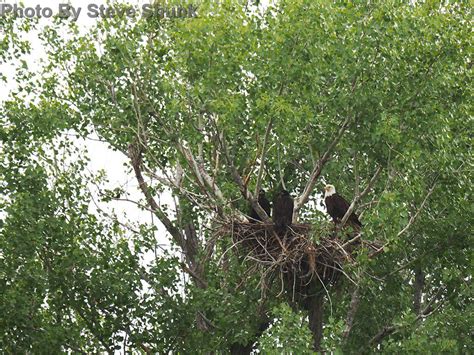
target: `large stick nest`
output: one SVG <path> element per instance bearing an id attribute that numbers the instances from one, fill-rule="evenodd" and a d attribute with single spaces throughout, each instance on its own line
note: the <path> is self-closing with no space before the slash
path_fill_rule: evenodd
<path id="1" fill-rule="evenodd" d="M 261 284 L 263 292 L 270 287 L 273 280 L 277 277 L 281 282 L 281 293 L 286 291 L 293 301 L 299 303 L 304 307 L 307 299 L 316 293 L 326 290 L 329 285 L 334 284 L 344 275 L 350 278 L 344 270 L 345 265 L 353 264 L 356 251 L 364 244 L 369 247 L 376 248 L 372 243 L 362 241 L 358 232 L 349 229 L 337 232 L 328 227 L 319 229 L 309 224 L 292 224 L 284 233 L 277 233 L 273 224 L 233 222 L 223 224 L 219 233 L 231 234 L 234 244 L 238 249 L 240 255 L 245 255 L 246 259 L 252 261 L 262 272 L 262 279 Z"/>

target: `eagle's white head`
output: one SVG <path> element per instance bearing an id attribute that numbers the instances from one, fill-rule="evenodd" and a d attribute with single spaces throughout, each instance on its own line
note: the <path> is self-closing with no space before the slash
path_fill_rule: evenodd
<path id="1" fill-rule="evenodd" d="M 325 186 L 325 197 L 328 197 L 336 193 L 336 190 L 334 186 L 329 184 Z"/>

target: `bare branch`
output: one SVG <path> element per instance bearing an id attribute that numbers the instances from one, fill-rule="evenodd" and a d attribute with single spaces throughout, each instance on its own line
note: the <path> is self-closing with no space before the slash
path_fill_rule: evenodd
<path id="1" fill-rule="evenodd" d="M 393 275 L 407 268 L 419 260 L 419 257 L 417 257 L 400 266 L 396 269 L 383 276 L 382 279 L 384 280 Z"/>
<path id="2" fill-rule="evenodd" d="M 382 167 L 379 166 L 369 182 L 367 186 L 361 193 L 357 194 L 357 192 L 352 202 L 341 221 L 341 222 L 340 226 L 343 227 L 347 221 L 354 210 L 357 203 L 369 192 L 376 180 L 378 176 L 382 170 Z M 358 190 L 357 186 L 355 190 Z"/>
<path id="3" fill-rule="evenodd" d="M 346 248 L 345 247 L 360 239 L 360 234 L 357 235 L 353 238 L 349 240 L 342 245 L 342 248 Z"/>
<path id="4" fill-rule="evenodd" d="M 203 165 L 194 158 L 192 151 L 188 148 L 184 147 L 181 143 L 177 143 L 177 148 L 183 155 L 198 178 L 200 183 L 203 185 L 207 185 L 211 190 L 213 194 L 222 204 L 226 205 L 227 203 L 226 199 L 224 198 L 223 194 L 220 189 L 215 182 L 215 180 L 208 174 Z"/>
<path id="5" fill-rule="evenodd" d="M 156 174 L 144 165 L 143 168 L 147 171 L 144 173 L 157 180 L 163 185 L 171 189 L 177 189 L 181 195 L 189 200 L 192 204 L 201 208 L 205 210 L 215 211 L 215 205 L 209 204 L 210 200 L 207 198 L 205 202 L 201 201 L 204 197 L 183 187 L 182 182 L 178 184 L 177 176 L 171 178 L 160 166 L 162 174 L 164 172 L 165 177 Z M 180 173 L 177 170 L 176 174 Z M 183 176 L 180 178 L 184 178 L 184 174 Z"/>
<path id="6" fill-rule="evenodd" d="M 142 147 L 139 147 L 138 156 L 133 154 L 137 154 L 137 152 L 132 152 L 133 148 L 129 148 L 132 163 L 140 188 L 145 196 L 150 207 L 150 208 L 162 223 L 186 256 L 186 258 L 191 265 L 195 265 L 194 268 L 199 268 L 194 257 L 197 253 L 197 237 L 190 232 L 188 232 L 190 227 L 195 228 L 191 225 L 187 226 L 187 237 L 186 239 L 179 229 L 174 226 L 174 225 L 160 208 L 154 199 L 149 190 L 147 183 L 145 182 L 141 172 L 140 166 Z M 181 268 L 195 279 L 200 287 L 207 287 L 207 284 L 198 273 L 191 269 L 186 264 L 181 263 Z M 137 146 L 136 141 L 134 146 Z"/>
<path id="7" fill-rule="evenodd" d="M 174 185 L 180 187 L 182 186 L 184 171 L 180 163 L 178 161 L 176 164 L 175 178 L 174 181 Z"/>
<path id="8" fill-rule="evenodd" d="M 279 175 L 280 179 L 280 183 L 283 189 L 286 190 L 287 190 L 284 179 L 284 173 L 282 173 L 281 165 L 280 152 L 281 144 L 279 144 L 277 150 L 277 159 Z"/>
<path id="9" fill-rule="evenodd" d="M 215 163 L 213 173 L 213 179 L 215 180 L 217 178 L 217 174 L 219 169 L 220 163 L 220 151 L 216 149 L 215 152 Z"/>
<path id="10" fill-rule="evenodd" d="M 354 168 L 355 186 L 355 195 L 358 196 L 360 192 L 360 178 L 358 170 L 357 159 L 357 151 L 354 151 Z"/>
<path id="11" fill-rule="evenodd" d="M 433 192 L 436 186 L 436 181 L 435 181 L 422 202 L 420 206 L 415 213 L 410 219 L 406 226 L 397 234 L 397 238 L 399 237 L 407 231 L 412 225 L 416 220 L 420 213 L 424 207 L 428 199 Z"/>
<path id="12" fill-rule="evenodd" d="M 198 157 L 199 161 L 202 161 L 203 157 L 203 142 L 201 141 L 199 141 L 198 146 Z M 200 132 L 200 134 L 203 130 L 203 126 L 202 117 L 200 114 L 198 117 L 198 132 Z"/>
<path id="13" fill-rule="evenodd" d="M 295 199 L 295 205 L 294 209 L 293 220 L 296 220 L 296 216 L 298 215 L 299 211 L 309 199 L 309 197 L 313 190 L 317 180 L 320 175 L 325 164 L 326 164 L 330 157 L 334 148 L 340 140 L 345 132 L 349 123 L 351 119 L 351 116 L 348 116 L 340 127 L 336 136 L 330 144 L 325 152 L 314 167 L 312 171 L 309 179 L 301 195 Z"/>
<path id="14" fill-rule="evenodd" d="M 211 197 L 211 199 L 213 195 L 221 205 L 228 205 L 228 202 L 225 198 L 222 192 L 216 183 L 214 178 L 209 175 L 205 168 L 200 159 L 196 159 L 191 149 L 187 147 L 180 140 L 176 140 L 173 142 L 177 149 L 182 155 L 184 157 L 196 178 L 203 192 Z M 154 112 L 150 115 L 162 123 L 162 127 L 170 134 L 170 130 L 162 120 L 161 121 L 157 112 Z M 209 195 L 209 192 L 205 187 L 206 185 L 209 189 L 212 195 Z"/>
<path id="15" fill-rule="evenodd" d="M 374 205 L 378 204 L 381 201 L 374 198 L 373 200 L 366 203 L 360 204 L 358 208 L 358 211 L 360 211 L 360 215 L 362 215 L 365 211 L 365 209 L 369 208 Z"/>
<path id="16" fill-rule="evenodd" d="M 155 200 L 149 189 L 148 185 L 145 181 L 142 174 L 141 167 L 143 147 L 137 140 L 133 143 L 129 145 L 129 155 L 134 172 L 140 188 L 145 197 L 148 204 L 151 209 L 172 236 L 174 240 L 180 247 L 184 248 L 184 238 L 179 229 L 175 227 L 171 221 L 161 209 Z"/>
<path id="17" fill-rule="evenodd" d="M 220 329 L 214 325 L 201 311 L 197 311 L 197 315 L 201 318 L 202 322 L 203 320 L 206 324 L 206 329 L 211 329 L 209 328 L 216 329 Z"/>
<path id="18" fill-rule="evenodd" d="M 268 138 L 271 130 L 273 121 L 273 117 L 271 117 L 268 123 L 265 134 L 263 144 L 260 160 L 260 164 L 257 179 L 255 190 L 255 196 L 258 196 L 259 192 L 265 163 L 266 153 L 266 147 L 268 142 Z"/>

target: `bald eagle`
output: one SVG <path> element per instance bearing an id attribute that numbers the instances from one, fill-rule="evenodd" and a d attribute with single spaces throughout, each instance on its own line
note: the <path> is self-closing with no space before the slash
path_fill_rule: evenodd
<path id="1" fill-rule="evenodd" d="M 277 233 L 281 233 L 285 232 L 287 226 L 291 226 L 294 206 L 294 202 L 288 191 L 282 189 L 275 197 L 273 204 L 273 221 L 275 225 L 275 229 Z"/>
<path id="2" fill-rule="evenodd" d="M 325 188 L 325 199 L 324 199 L 328 214 L 333 218 L 334 223 L 336 223 L 342 219 L 349 208 L 350 204 L 340 195 L 336 191 L 334 185 L 327 185 Z M 350 224 L 359 228 L 362 227 L 362 223 L 360 222 L 358 216 L 353 212 L 350 216 L 348 220 Z"/>
<path id="3" fill-rule="evenodd" d="M 270 207 L 271 209 L 270 203 L 267 199 L 265 195 L 265 191 L 262 189 L 260 189 L 258 197 L 258 202 L 259 204 L 269 217 L 270 215 Z M 257 212 L 252 208 L 249 214 L 250 218 L 250 223 L 254 223 L 256 221 L 261 221 L 261 219 Z"/>

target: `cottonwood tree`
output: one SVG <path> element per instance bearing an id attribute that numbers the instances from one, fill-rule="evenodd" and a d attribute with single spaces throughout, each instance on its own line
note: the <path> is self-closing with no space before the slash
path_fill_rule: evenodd
<path id="1" fill-rule="evenodd" d="M 472 222 L 472 148 L 470 28 L 471 14 L 468 2 L 383 2 L 281 1 L 266 7 L 227 1 L 220 4 L 200 4 L 197 18 L 173 19 L 116 17 L 100 20 L 85 34 L 67 20 L 50 21 L 37 37 L 47 54 L 38 74 L 25 59 L 32 46 L 19 33 L 36 33 L 32 21 L 0 17 L 3 30 L 0 52 L 3 68 L 13 61 L 16 85 L 1 109 L 0 220 L 0 345 L 6 352 L 67 351 L 83 353 L 118 350 L 141 352 L 216 352 L 249 353 L 253 347 L 268 352 L 312 353 L 313 347 L 348 352 L 469 352 L 472 347 L 472 255 L 469 251 Z M 361 216 L 363 238 L 381 243 L 377 253 L 359 252 L 343 272 L 348 276 L 319 295 L 326 306 L 319 311 L 320 328 L 308 328 L 308 310 L 288 307 L 277 280 L 262 294 L 259 274 L 250 272 L 252 263 L 233 243 L 232 235 L 216 234 L 216 225 L 228 220 L 243 221 L 250 205 L 268 222 L 255 200 L 261 186 L 272 196 L 284 185 L 295 198 L 294 220 L 332 228 L 327 216 L 317 208 L 325 182 L 334 184 Z M 105 189 L 105 176 L 87 171 L 87 156 L 70 136 L 98 138 L 128 158 L 124 169 L 132 174 L 142 199 L 130 201 L 153 214 L 158 224 L 130 222 L 127 217 L 90 208 L 93 199 L 112 206 L 119 200 L 132 199 L 124 188 Z M 166 238 L 173 247 L 157 252 L 148 264 L 143 261 Z M 172 194 L 174 206 L 159 204 L 160 194 Z M 91 183 L 99 187 L 99 197 L 90 192 Z"/>

